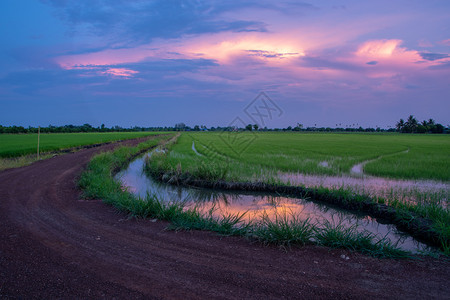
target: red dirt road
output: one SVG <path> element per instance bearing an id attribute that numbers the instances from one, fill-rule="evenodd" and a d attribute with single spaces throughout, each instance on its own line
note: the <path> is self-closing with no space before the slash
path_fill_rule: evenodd
<path id="1" fill-rule="evenodd" d="M 409 298 L 437 298 L 441 299 L 450 298 L 450 262 L 428 258 L 421 260 L 381 260 L 341 250 L 330 250 L 325 248 L 310 246 L 286 252 L 275 248 L 264 247 L 239 238 L 220 237 L 209 232 L 175 232 L 165 230 L 167 223 L 158 221 L 129 219 L 100 201 L 82 200 L 75 181 L 93 154 L 103 150 L 112 149 L 116 143 L 95 148 L 88 149 L 38 162 L 29 166 L 0 172 L 0 298 L 173 298 L 177 299 L 208 298 L 256 298 L 260 299 L 299 298 Z M 339 257 L 343 254 L 349 256 L 348 261 Z"/>

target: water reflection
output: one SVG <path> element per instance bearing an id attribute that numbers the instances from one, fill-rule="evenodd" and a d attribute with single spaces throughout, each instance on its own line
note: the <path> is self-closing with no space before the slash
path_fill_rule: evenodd
<path id="1" fill-rule="evenodd" d="M 281 172 L 277 175 L 281 182 L 308 187 L 342 188 L 371 196 L 383 197 L 389 200 L 393 198 L 401 200 L 418 202 L 421 201 L 434 202 L 444 207 L 448 207 L 448 200 L 450 193 L 450 185 L 446 182 L 442 182 L 427 180 L 404 180 L 383 178 L 364 175 L 359 177 L 341 176 L 325 176 L 296 173 L 283 173 Z"/>
<path id="2" fill-rule="evenodd" d="M 388 238 L 403 249 L 415 252 L 430 250 L 427 246 L 402 233 L 398 232 L 394 225 L 379 223 L 376 219 L 363 215 L 353 214 L 343 210 L 306 200 L 259 193 L 239 193 L 207 189 L 179 187 L 158 182 L 146 176 L 143 171 L 145 155 L 132 161 L 126 169 L 120 172 L 116 176 L 129 191 L 138 196 L 144 197 L 148 194 L 154 194 L 161 200 L 169 202 L 180 201 L 184 202 L 188 208 L 195 207 L 203 212 L 212 212 L 214 216 L 220 217 L 225 214 L 241 214 L 245 212 L 245 221 L 254 220 L 264 214 L 271 218 L 285 214 L 289 215 L 293 214 L 304 220 L 308 219 L 313 223 L 323 224 L 324 220 L 333 223 L 339 222 L 349 227 L 356 224 L 361 228 L 379 236 Z"/>

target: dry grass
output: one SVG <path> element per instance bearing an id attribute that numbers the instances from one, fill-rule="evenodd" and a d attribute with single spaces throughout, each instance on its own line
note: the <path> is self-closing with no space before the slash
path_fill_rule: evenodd
<path id="1" fill-rule="evenodd" d="M 0 158 L 0 171 L 8 169 L 21 167 L 29 165 L 37 161 L 38 161 L 36 153 L 32 155 L 26 155 L 18 157 L 12 158 Z M 45 154 L 41 154 L 39 160 L 42 160 L 50 158 L 55 156 L 58 154 L 50 153 L 43 153 Z"/>

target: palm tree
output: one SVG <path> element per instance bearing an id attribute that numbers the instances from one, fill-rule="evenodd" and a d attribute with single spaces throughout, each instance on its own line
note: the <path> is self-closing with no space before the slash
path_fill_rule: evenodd
<path id="1" fill-rule="evenodd" d="M 399 122 L 398 121 L 396 125 L 397 131 L 403 131 L 404 125 L 405 127 L 405 123 L 403 119 L 400 119 Z"/>
<path id="2" fill-rule="evenodd" d="M 418 124 L 418 122 L 413 115 L 410 115 L 407 120 L 406 123 L 406 127 L 408 128 L 408 132 L 415 132 L 417 128 Z"/>

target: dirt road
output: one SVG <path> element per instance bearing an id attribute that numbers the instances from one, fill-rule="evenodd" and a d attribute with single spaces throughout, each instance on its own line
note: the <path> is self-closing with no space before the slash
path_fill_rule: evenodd
<path id="1" fill-rule="evenodd" d="M 341 250 L 330 250 L 325 248 L 310 246 L 286 252 L 275 248 L 264 247 L 239 238 L 222 237 L 206 232 L 175 232 L 165 230 L 167 223 L 153 220 L 131 220 L 98 200 L 82 200 L 75 181 L 94 153 L 114 148 L 116 143 L 95 148 L 88 149 L 38 162 L 26 167 L 0 172 L 0 298 L 103 298 L 206 298 L 240 298 L 278 299 L 283 298 L 441 298 L 450 298 L 450 263 L 429 258 L 411 261 L 381 260 Z M 347 255 L 349 259 L 343 259 L 340 255 Z"/>

